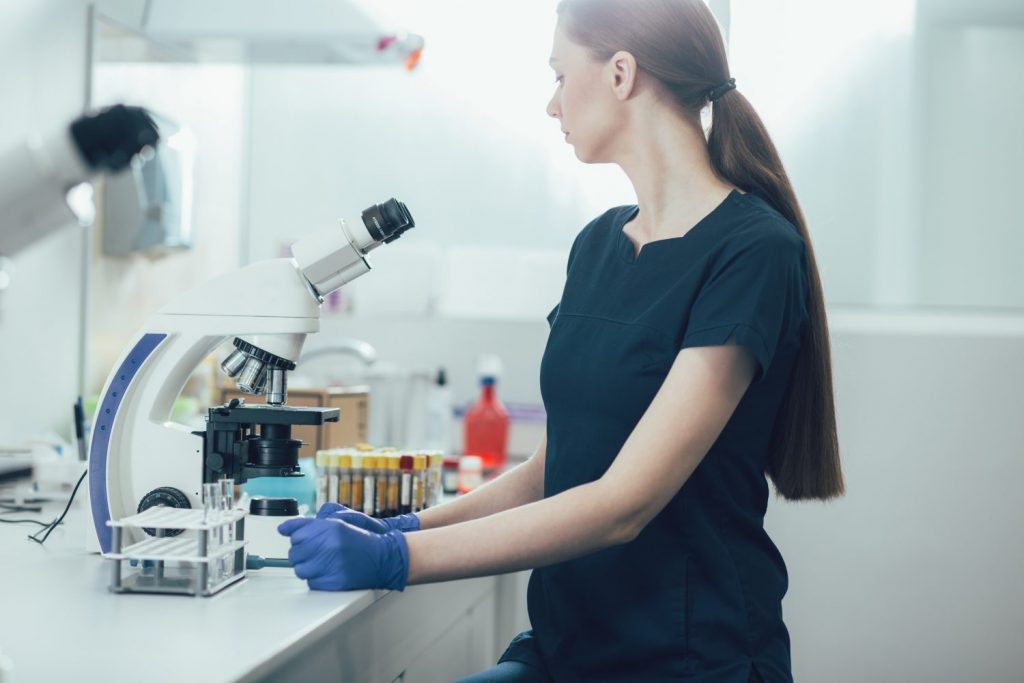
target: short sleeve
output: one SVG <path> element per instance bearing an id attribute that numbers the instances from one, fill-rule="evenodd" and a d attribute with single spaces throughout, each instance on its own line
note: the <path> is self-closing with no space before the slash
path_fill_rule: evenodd
<path id="1" fill-rule="evenodd" d="M 721 345 L 734 335 L 736 342 L 752 352 L 759 366 L 754 381 L 759 381 L 768 373 L 774 357 L 783 346 L 799 344 L 801 328 L 807 318 L 806 298 L 807 290 L 806 250 L 803 242 L 790 225 L 785 233 L 770 227 L 756 237 L 748 240 L 737 247 L 724 249 L 713 265 L 693 304 L 680 348 Z"/>

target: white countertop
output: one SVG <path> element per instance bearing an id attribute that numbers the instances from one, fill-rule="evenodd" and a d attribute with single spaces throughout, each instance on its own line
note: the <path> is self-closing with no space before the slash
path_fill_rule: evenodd
<path id="1" fill-rule="evenodd" d="M 303 640 L 336 628 L 391 592 L 387 591 L 313 592 L 288 569 L 271 568 L 248 572 L 248 579 L 210 598 L 138 594 L 115 594 L 108 592 L 109 561 L 84 550 L 83 524 L 87 522 L 85 506 L 77 505 L 43 547 L 25 538 L 39 526 L 0 524 L 0 652 L 12 661 L 14 683 L 72 680 L 207 682 L 253 680 L 302 649 Z M 7 514 L 4 518 L 52 519 L 56 510 L 47 505 L 43 513 Z M 428 590 L 429 586 L 415 586 L 405 592 Z"/>

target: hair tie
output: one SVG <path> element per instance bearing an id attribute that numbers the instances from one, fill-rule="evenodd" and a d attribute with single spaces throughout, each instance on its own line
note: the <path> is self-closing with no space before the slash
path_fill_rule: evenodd
<path id="1" fill-rule="evenodd" d="M 709 101 L 714 102 L 728 92 L 736 88 L 735 82 L 735 78 L 729 78 L 727 81 L 711 90 L 708 95 Z"/>

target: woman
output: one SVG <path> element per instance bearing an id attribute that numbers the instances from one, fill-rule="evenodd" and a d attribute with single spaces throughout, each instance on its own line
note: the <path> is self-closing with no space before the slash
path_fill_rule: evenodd
<path id="1" fill-rule="evenodd" d="M 731 80 L 719 28 L 702 0 L 563 0 L 551 58 L 558 86 L 548 108 L 581 161 L 618 163 L 634 185 L 639 205 L 613 208 L 587 225 L 574 240 L 563 298 L 548 317 L 552 327 L 541 368 L 541 388 L 548 415 L 546 438 L 530 460 L 467 496 L 422 513 L 377 521 L 338 506 L 324 506 L 318 519 L 286 522 L 296 574 L 319 589 L 391 587 L 534 568 L 527 596 L 533 629 L 516 637 L 495 667 L 466 681 L 791 681 L 789 638 L 780 610 L 788 579 L 782 558 L 762 527 L 768 494 L 765 472 L 786 499 L 827 499 L 842 494 L 832 390 L 828 335 L 821 286 L 806 225 L 774 146 L 756 114 Z M 712 105 L 711 133 L 705 139 L 700 112 Z"/>

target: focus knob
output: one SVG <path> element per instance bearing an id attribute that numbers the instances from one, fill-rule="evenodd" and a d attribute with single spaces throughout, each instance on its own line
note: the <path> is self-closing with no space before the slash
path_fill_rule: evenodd
<path id="1" fill-rule="evenodd" d="M 191 505 L 187 496 L 178 489 L 171 487 L 161 487 L 151 491 L 144 496 L 140 502 L 137 509 L 138 513 L 155 506 L 162 505 L 175 508 L 190 509 Z M 183 529 L 164 529 L 165 536 L 175 536 L 182 533 Z M 157 534 L 154 528 L 144 528 L 145 532 L 153 537 Z"/>

